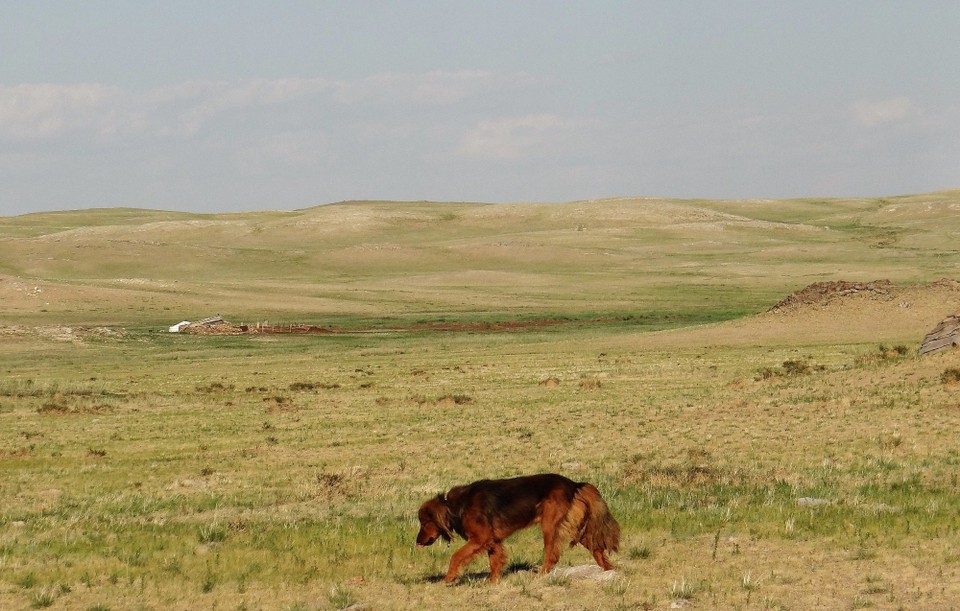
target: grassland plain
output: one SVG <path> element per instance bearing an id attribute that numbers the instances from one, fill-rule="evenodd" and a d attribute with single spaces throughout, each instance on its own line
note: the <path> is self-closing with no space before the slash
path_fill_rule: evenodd
<path id="1" fill-rule="evenodd" d="M 952 609 L 960 602 L 959 353 L 915 356 L 922 335 L 958 306 L 956 283 L 924 284 L 956 270 L 957 192 L 883 200 L 782 203 L 623 201 L 504 206 L 371 203 L 214 218 L 135 211 L 99 211 L 3 219 L 0 366 L 0 608 L 195 609 L 455 608 L 664 609 L 686 604 L 709 609 Z M 542 547 L 531 530 L 508 542 L 512 565 L 501 584 L 487 586 L 482 562 L 455 588 L 439 583 L 452 549 L 413 547 L 418 503 L 455 483 L 550 470 L 598 484 L 625 532 L 615 580 L 604 582 L 536 578 Z M 356 332 L 315 336 L 185 336 L 158 332 L 188 313 L 214 309 L 237 321 L 284 317 L 356 327 Z M 857 294 L 778 312 L 760 313 L 790 291 L 814 280 L 891 278 L 904 284 L 892 295 Z M 516 319 L 564 315 L 569 324 L 510 332 L 362 331 L 381 322 Z M 581 548 L 564 553 L 564 566 L 591 562 Z"/>

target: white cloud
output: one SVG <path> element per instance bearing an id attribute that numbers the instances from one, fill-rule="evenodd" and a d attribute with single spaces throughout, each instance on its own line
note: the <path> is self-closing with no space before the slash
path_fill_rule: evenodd
<path id="1" fill-rule="evenodd" d="M 542 149 L 551 143 L 555 143 L 559 137 L 578 127 L 579 123 L 566 119 L 554 114 L 535 114 L 521 117 L 484 121 L 464 135 L 457 149 L 458 153 L 462 156 L 475 159 L 514 160 L 519 159 L 538 149 Z"/>
<path id="2" fill-rule="evenodd" d="M 919 116 L 920 112 L 910 98 L 904 96 L 890 99 L 870 102 L 862 101 L 855 103 L 852 107 L 852 112 L 855 120 L 858 124 L 869 127 L 886 124 L 896 123 Z"/>
<path id="3" fill-rule="evenodd" d="M 170 88 L 155 91 L 148 95 L 151 99 L 160 101 L 159 108 L 169 105 L 181 105 L 186 107 L 178 114 L 181 127 L 188 133 L 195 133 L 210 119 L 227 112 L 259 107 L 275 106 L 323 94 L 331 89 L 330 83 L 323 79 L 279 79 L 275 80 L 257 80 L 234 82 L 193 82 L 183 83 Z"/>
<path id="4" fill-rule="evenodd" d="M 338 82 L 336 86 L 336 100 L 344 104 L 354 104 L 358 103 L 390 105 L 401 104 L 412 104 L 426 106 L 444 106 L 458 103 L 468 98 L 488 92 L 532 85 L 538 80 L 524 74 L 502 74 L 486 71 L 434 71 L 425 73 L 403 73 L 393 72 L 376 75 L 353 82 Z"/>
<path id="5" fill-rule="evenodd" d="M 44 139 L 57 136 L 66 132 L 87 129 L 98 131 L 111 129 L 113 114 L 108 111 L 116 105 L 122 93 L 119 89 L 97 84 L 77 84 L 69 85 L 47 84 L 25 84 L 9 87 L 0 87 L 0 137 L 21 140 Z"/>
<path id="6" fill-rule="evenodd" d="M 45 140 L 71 133 L 87 133 L 95 138 L 107 138 L 140 133 L 162 137 L 195 135 L 211 121 L 230 113 L 253 109 L 264 109 L 305 101 L 311 103 L 315 114 L 318 107 L 337 107 L 348 110 L 358 105 L 391 108 L 399 106 L 430 108 L 455 105 L 469 99 L 530 86 L 538 81 L 523 74 L 501 74 L 483 71 L 435 71 L 424 73 L 385 73 L 354 81 L 334 81 L 318 78 L 261 79 L 242 81 L 188 81 L 139 93 L 99 84 L 26 84 L 0 88 L 0 139 L 21 140 Z"/>

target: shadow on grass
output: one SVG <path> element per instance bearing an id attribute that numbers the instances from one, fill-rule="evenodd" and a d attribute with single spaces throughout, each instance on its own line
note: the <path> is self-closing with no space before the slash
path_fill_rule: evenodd
<path id="1" fill-rule="evenodd" d="M 529 562 L 525 561 L 510 562 L 502 574 L 502 578 L 514 573 L 531 572 L 535 571 L 536 567 Z M 489 571 L 471 571 L 463 574 L 458 578 L 458 582 L 484 581 L 489 577 Z M 440 583 L 444 581 L 445 573 L 439 573 L 426 576 L 424 581 L 428 583 Z"/>

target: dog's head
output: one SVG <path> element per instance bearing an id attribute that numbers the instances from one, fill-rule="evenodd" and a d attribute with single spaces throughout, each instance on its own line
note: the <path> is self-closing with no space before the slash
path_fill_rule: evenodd
<path id="1" fill-rule="evenodd" d="M 422 504 L 418 512 L 418 516 L 421 526 L 416 539 L 417 547 L 429 546 L 441 537 L 448 542 L 452 540 L 453 536 L 451 524 L 452 514 L 444 496 L 440 494 Z"/>

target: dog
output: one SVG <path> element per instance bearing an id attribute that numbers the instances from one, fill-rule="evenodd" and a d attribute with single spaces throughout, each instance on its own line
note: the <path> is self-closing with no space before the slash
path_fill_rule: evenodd
<path id="1" fill-rule="evenodd" d="M 563 545 L 575 546 L 578 542 L 592 553 L 594 559 L 604 571 L 614 568 L 605 552 L 619 550 L 620 527 L 596 487 L 588 483 L 577 483 L 559 474 L 538 474 L 507 479 L 483 480 L 456 487 L 423 503 L 417 512 L 421 526 L 415 542 L 418 548 L 431 545 L 440 537 L 450 543 L 456 533 L 465 539 L 467 543 L 453 554 L 444 581 L 448 584 L 454 582 L 469 563 L 484 551 L 488 554 L 490 566 L 489 582 L 496 583 L 508 563 L 503 541 L 516 531 L 539 523 L 543 534 L 544 554 L 540 575 L 546 575 L 557 564 Z"/>

